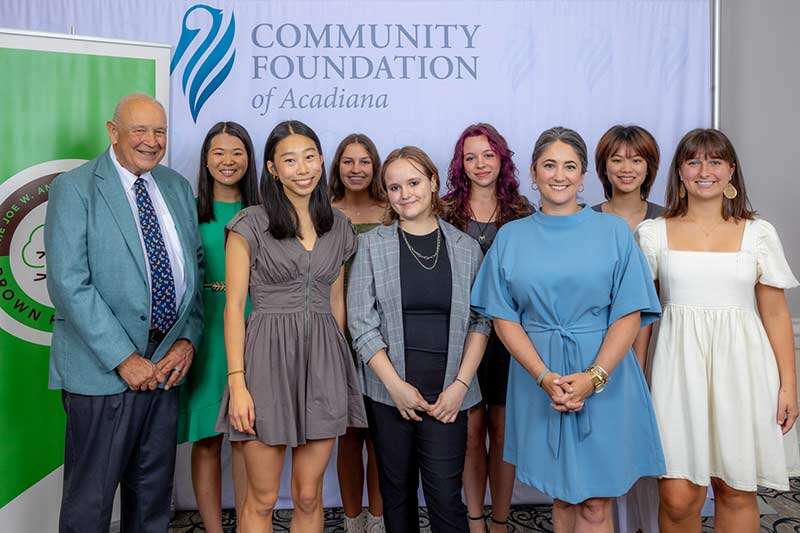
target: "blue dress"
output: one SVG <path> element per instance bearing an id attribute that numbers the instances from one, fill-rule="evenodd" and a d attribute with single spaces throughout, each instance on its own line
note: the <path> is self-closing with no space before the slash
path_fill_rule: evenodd
<path id="1" fill-rule="evenodd" d="M 471 304 L 482 315 L 520 323 L 548 368 L 562 375 L 583 371 L 593 363 L 609 326 L 623 316 L 640 310 L 642 327 L 658 319 L 661 310 L 647 264 L 624 220 L 615 216 L 596 212 L 587 206 L 574 215 L 552 216 L 541 212 L 503 225 L 485 258 L 474 284 Z M 519 480 L 559 500 L 575 504 L 593 497 L 615 497 L 624 494 L 640 477 L 664 475 L 665 463 L 649 391 L 632 349 L 612 373 L 604 391 L 590 396 L 578 413 L 559 413 L 550 406 L 550 398 L 531 375 L 513 358 L 508 383 L 504 460 L 515 465 Z"/>

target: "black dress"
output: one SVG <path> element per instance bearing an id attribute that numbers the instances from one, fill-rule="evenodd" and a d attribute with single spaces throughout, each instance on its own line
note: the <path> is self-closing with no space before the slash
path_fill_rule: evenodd
<path id="1" fill-rule="evenodd" d="M 511 355 L 493 329 L 489 337 L 485 351 L 477 372 L 477 376 L 483 401 L 487 405 L 505 406 Z M 470 219 L 467 224 L 465 232 L 478 241 L 484 254 L 487 253 L 497 233 L 498 229 L 495 222 L 483 223 Z"/>

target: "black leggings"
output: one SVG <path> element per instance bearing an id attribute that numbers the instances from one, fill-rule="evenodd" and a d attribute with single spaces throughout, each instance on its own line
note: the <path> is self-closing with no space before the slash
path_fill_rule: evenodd
<path id="1" fill-rule="evenodd" d="M 461 499 L 462 479 L 466 449 L 467 427 L 467 411 L 461 411 L 453 423 L 444 424 L 423 413 L 421 422 L 406 421 L 394 407 L 365 398 L 370 433 L 376 450 L 379 476 L 379 484 L 384 506 L 384 521 L 387 533 L 419 533 L 418 505 L 417 492 L 420 475 L 430 520 L 432 533 L 459 532 L 468 532 L 466 507 Z"/>

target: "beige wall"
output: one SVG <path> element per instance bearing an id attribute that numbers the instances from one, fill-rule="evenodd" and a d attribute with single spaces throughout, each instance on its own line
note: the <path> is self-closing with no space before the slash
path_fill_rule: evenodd
<path id="1" fill-rule="evenodd" d="M 737 150 L 745 177 L 751 202 L 760 215 L 775 225 L 781 238 L 790 265 L 796 276 L 800 277 L 800 61 L 800 0 L 721 0 L 721 36 L 720 127 L 729 135 Z M 793 317 L 800 317 L 800 288 L 786 292 Z"/>

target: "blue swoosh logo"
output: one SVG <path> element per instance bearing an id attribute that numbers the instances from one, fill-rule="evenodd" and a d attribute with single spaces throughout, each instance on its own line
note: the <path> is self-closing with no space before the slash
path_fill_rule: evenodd
<path id="1" fill-rule="evenodd" d="M 188 20 L 193 11 L 200 10 L 207 12 L 211 18 L 211 26 L 207 34 L 186 63 L 181 78 L 181 90 L 186 96 L 188 87 L 188 103 L 190 112 L 195 123 L 204 104 L 216 90 L 220 87 L 231 71 L 235 60 L 236 52 L 233 46 L 235 31 L 235 16 L 231 14 L 230 20 L 222 36 L 214 47 L 208 53 L 209 49 L 221 31 L 223 16 L 222 10 L 203 4 L 197 4 L 188 9 L 183 17 L 181 34 L 170 65 L 170 74 L 174 73 L 190 46 L 199 36 L 201 29 L 190 27 Z M 213 71 L 221 64 L 224 64 L 213 77 L 209 79 Z M 200 61 L 207 52 L 208 54 L 202 62 Z"/>

